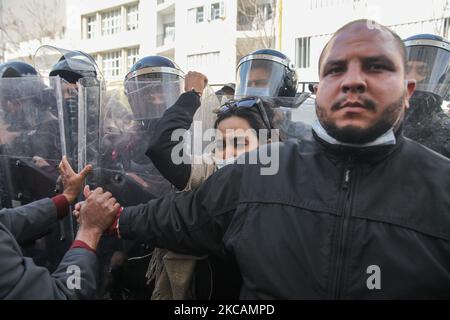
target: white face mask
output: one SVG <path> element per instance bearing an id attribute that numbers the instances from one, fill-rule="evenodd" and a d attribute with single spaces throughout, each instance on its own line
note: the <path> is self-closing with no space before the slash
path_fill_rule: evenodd
<path id="1" fill-rule="evenodd" d="M 250 87 L 248 87 L 245 92 L 246 97 L 247 96 L 251 96 L 262 97 L 270 96 L 269 88 Z"/>
<path id="2" fill-rule="evenodd" d="M 217 169 L 220 169 L 226 166 L 227 165 L 232 164 L 238 159 L 234 157 L 229 157 L 231 158 L 224 159 L 214 158 Z"/>
<path id="3" fill-rule="evenodd" d="M 330 136 L 326 131 L 321 124 L 319 120 L 315 120 L 317 121 L 313 125 L 313 129 L 320 138 L 331 144 L 337 145 L 341 145 L 357 147 L 365 147 L 385 145 L 392 145 L 396 144 L 396 139 L 393 128 L 391 128 L 383 134 L 376 139 L 374 141 L 362 144 L 354 144 L 341 142 Z"/>

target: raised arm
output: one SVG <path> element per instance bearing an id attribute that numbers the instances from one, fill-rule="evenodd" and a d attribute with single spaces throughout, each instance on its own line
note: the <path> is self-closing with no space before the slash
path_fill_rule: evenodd
<path id="1" fill-rule="evenodd" d="M 163 176 L 179 190 L 183 190 L 186 186 L 189 180 L 191 173 L 191 165 L 183 163 L 178 165 L 173 163 L 171 157 L 172 149 L 181 141 L 172 141 L 171 137 L 173 132 L 178 129 L 183 129 L 188 130 L 192 123 L 194 115 L 197 110 L 200 106 L 200 96 L 191 90 L 201 93 L 205 87 L 207 80 L 205 76 L 196 72 L 190 72 L 186 75 L 185 82 L 185 88 L 186 92 L 182 94 L 172 107 L 166 110 L 162 117 L 158 122 L 153 136 L 149 144 L 149 147 L 146 153 Z"/>

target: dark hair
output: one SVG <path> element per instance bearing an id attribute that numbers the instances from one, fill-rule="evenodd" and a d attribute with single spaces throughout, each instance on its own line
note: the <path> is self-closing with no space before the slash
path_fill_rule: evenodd
<path id="1" fill-rule="evenodd" d="M 339 33 L 352 26 L 355 24 L 371 24 L 375 27 L 379 29 L 383 30 L 389 33 L 393 36 L 396 43 L 399 49 L 401 55 L 404 68 L 406 69 L 407 63 L 407 53 L 406 48 L 403 41 L 398 34 L 389 28 L 374 21 L 366 19 L 360 19 L 348 23 L 343 26 L 336 31 L 331 38 L 327 43 L 320 54 L 318 66 L 319 74 L 320 74 L 321 67 L 325 53 L 326 53 L 328 48 L 333 41 Z"/>
<path id="2" fill-rule="evenodd" d="M 255 107 L 249 108 L 235 107 L 229 109 L 225 112 L 218 113 L 217 118 L 214 124 L 214 128 L 217 129 L 220 122 L 226 119 L 234 116 L 239 117 L 247 121 L 251 128 L 255 130 L 259 140 L 259 130 L 262 129 L 268 129 L 266 130 L 274 129 L 271 123 L 271 128 L 267 128 L 258 111 Z M 264 105 L 264 110 L 266 113 L 269 120 L 273 118 L 273 112 L 270 107 L 265 107 Z"/>

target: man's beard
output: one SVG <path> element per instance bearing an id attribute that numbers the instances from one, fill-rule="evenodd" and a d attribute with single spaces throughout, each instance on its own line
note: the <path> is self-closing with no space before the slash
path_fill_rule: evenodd
<path id="1" fill-rule="evenodd" d="M 316 108 L 318 117 L 320 122 L 328 134 L 337 140 L 344 143 L 361 144 L 372 142 L 385 133 L 394 126 L 399 117 L 404 104 L 404 94 L 400 98 L 393 103 L 387 106 L 377 121 L 367 128 L 361 128 L 356 126 L 350 125 L 341 128 L 337 127 L 335 122 L 327 117 L 324 108 L 318 105 L 316 99 Z M 363 105 L 365 109 L 375 112 L 378 107 L 372 100 L 366 99 L 362 99 Z M 340 109 L 341 102 L 334 103 L 331 108 L 331 112 Z"/>

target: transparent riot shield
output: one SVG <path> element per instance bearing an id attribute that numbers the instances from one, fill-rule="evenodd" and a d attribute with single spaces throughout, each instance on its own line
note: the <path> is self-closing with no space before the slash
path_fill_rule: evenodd
<path id="1" fill-rule="evenodd" d="M 63 108 L 62 113 L 62 117 L 66 146 L 65 154 L 67 154 L 69 162 L 76 169 L 78 165 L 78 126 L 79 84 L 82 80 L 89 88 L 94 82 L 97 86 L 102 80 L 102 75 L 93 57 L 88 54 L 81 51 L 64 49 L 47 45 L 43 45 L 37 49 L 33 59 L 36 68 L 41 75 L 57 76 L 61 77 L 62 104 Z"/>
<path id="2" fill-rule="evenodd" d="M 44 198 L 55 196 L 57 181 L 59 174 L 57 166 L 66 150 L 66 144 L 62 116 L 62 90 L 61 80 L 57 78 L 24 77 L 0 79 L 0 165 L 2 178 L 1 185 L 3 207 L 17 207 Z M 32 256 L 38 264 L 48 267 L 50 271 L 54 270 L 73 240 L 72 217 L 68 216 L 58 224 L 51 227 L 43 233 L 41 238 L 23 245 L 24 254 Z"/>
<path id="3" fill-rule="evenodd" d="M 137 205 L 171 192 L 171 186 L 159 173 L 145 154 L 156 122 L 157 118 L 134 120 L 132 109 L 122 88 L 101 92 L 102 98 L 100 105 L 90 104 L 85 102 L 90 101 L 93 95 L 100 94 L 94 88 L 84 87 L 81 103 L 86 103 L 80 110 L 84 113 L 79 116 L 85 120 L 85 126 L 80 129 L 79 142 L 81 166 L 88 162 L 94 166 L 93 174 L 89 177 L 88 182 L 91 187 L 101 187 L 113 193 L 114 197 L 124 206 Z"/>
<path id="4" fill-rule="evenodd" d="M 136 102 L 143 103 L 135 94 L 131 100 L 126 95 L 123 85 L 119 84 L 106 90 L 100 83 L 81 81 L 80 86 L 78 157 L 80 169 L 86 164 L 93 164 L 93 171 L 88 177 L 87 182 L 91 189 L 100 187 L 112 193 L 123 207 L 140 204 L 172 192 L 172 185 L 162 177 L 146 155 L 148 144 L 155 129 L 156 117 L 142 117 L 143 113 L 152 116 L 156 114 L 155 110 L 146 113 L 142 106 L 138 106 L 136 116 L 130 103 Z M 135 242 L 119 240 L 111 237 L 103 237 L 97 250 L 102 271 L 98 294 L 98 298 L 117 299 L 145 299 L 150 298 L 152 290 L 147 283 L 146 274 L 152 250 L 145 244 Z M 153 89 L 147 84 L 140 87 L 145 89 Z M 173 104 L 175 101 L 166 101 Z"/>
<path id="5" fill-rule="evenodd" d="M 33 59 L 36 70 L 42 75 L 48 75 L 52 76 L 52 71 L 56 66 L 61 72 L 68 71 L 75 72 L 81 75 L 85 78 L 96 78 L 101 80 L 103 77 L 93 57 L 86 53 L 81 51 L 65 49 L 47 45 L 43 45 L 36 50 Z"/>

